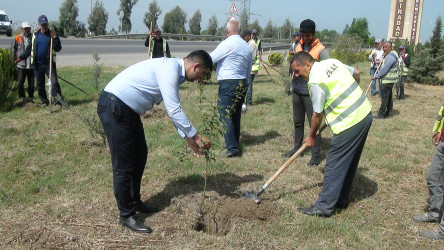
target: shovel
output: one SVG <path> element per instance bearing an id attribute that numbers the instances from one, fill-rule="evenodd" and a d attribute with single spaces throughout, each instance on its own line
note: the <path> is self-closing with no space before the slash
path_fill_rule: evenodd
<path id="1" fill-rule="evenodd" d="M 52 112 L 52 107 L 51 103 L 52 97 L 52 85 L 51 81 L 52 71 L 52 51 L 53 43 L 53 39 L 51 36 L 50 41 L 50 55 L 49 70 L 48 81 L 46 85 L 48 86 L 49 111 Z"/>
<path id="2" fill-rule="evenodd" d="M 253 200 L 258 204 L 260 204 L 261 200 L 259 197 L 265 190 L 282 172 L 289 167 L 289 166 L 294 160 L 296 158 L 306 149 L 307 145 L 305 142 L 299 149 L 299 150 L 292 155 L 282 166 L 264 185 L 260 187 L 260 188 L 256 193 L 247 191 L 242 194 L 242 197 L 245 197 Z M 324 124 L 320 127 L 320 128 L 317 133 L 317 135 L 321 133 L 326 127 L 328 125 Z"/>

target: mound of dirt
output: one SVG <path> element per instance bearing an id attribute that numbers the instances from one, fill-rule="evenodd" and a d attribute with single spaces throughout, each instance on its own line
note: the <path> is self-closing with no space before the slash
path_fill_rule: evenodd
<path id="1" fill-rule="evenodd" d="M 153 117 L 162 118 L 168 116 L 167 112 L 166 111 L 162 109 L 157 107 L 153 107 L 151 110 L 145 111 L 147 112 L 143 115 L 142 116 L 143 119 L 148 119 L 146 118 Z"/>
<path id="2" fill-rule="evenodd" d="M 246 220 L 268 220 L 277 216 L 277 209 L 273 204 L 266 201 L 258 205 L 253 200 L 245 198 L 235 198 L 224 196 L 220 196 L 214 192 L 209 192 L 206 196 L 204 205 L 200 207 L 196 206 L 196 201 L 193 203 L 187 203 L 191 206 L 200 210 L 192 228 L 197 231 L 202 231 L 214 235 L 227 235 L 233 227 L 234 223 L 238 222 L 241 223 Z"/>

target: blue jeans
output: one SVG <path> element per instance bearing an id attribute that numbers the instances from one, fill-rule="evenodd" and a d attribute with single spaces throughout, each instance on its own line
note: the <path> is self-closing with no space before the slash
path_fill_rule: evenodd
<path id="1" fill-rule="evenodd" d="M 378 80 L 378 89 L 380 90 L 381 85 L 381 81 L 380 79 L 375 79 L 372 81 L 371 88 L 371 93 L 372 95 L 376 95 L 378 92 L 376 90 L 376 81 Z M 370 73 L 371 77 L 376 73 L 377 68 L 371 67 L 370 69 Z"/>
<path id="2" fill-rule="evenodd" d="M 228 153 L 236 154 L 240 154 L 239 143 L 240 134 L 241 114 L 242 105 L 244 101 L 247 87 L 246 79 L 232 79 L 219 81 L 220 86 L 219 87 L 217 104 L 219 107 L 220 120 L 226 127 L 225 135 L 224 136 L 226 147 Z"/>
<path id="3" fill-rule="evenodd" d="M 255 74 L 250 74 L 247 80 L 248 86 L 248 88 L 246 96 L 246 103 L 250 105 L 252 105 L 252 99 L 253 87 L 253 83 L 255 76 Z"/>

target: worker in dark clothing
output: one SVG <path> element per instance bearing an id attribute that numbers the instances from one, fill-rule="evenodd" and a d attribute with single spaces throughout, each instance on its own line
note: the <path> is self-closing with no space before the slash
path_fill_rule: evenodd
<path id="1" fill-rule="evenodd" d="M 150 60 L 151 58 L 155 58 L 166 57 L 171 58 L 168 42 L 164 39 L 161 36 L 161 31 L 158 27 L 154 29 L 154 35 L 152 40 L 151 38 L 151 46 L 149 46 L 150 42 L 150 35 L 152 34 L 151 29 L 149 32 L 145 42 L 145 47 L 150 47 Z"/>
<path id="2" fill-rule="evenodd" d="M 311 127 L 311 118 L 313 114 L 312 102 L 309 95 L 309 91 L 307 85 L 307 81 L 298 76 L 293 75 L 292 86 L 293 117 L 294 129 L 294 146 L 292 150 L 283 154 L 282 157 L 290 157 L 301 147 L 304 136 L 304 127 L 306 116 Z M 304 51 L 309 53 L 316 61 L 321 61 L 329 58 L 329 55 L 324 45 L 320 42 L 319 38 L 315 39 L 316 27 L 314 21 L 307 19 L 300 23 L 300 32 L 302 39 L 296 47 L 296 52 Z M 312 155 L 310 161 L 308 162 L 308 166 L 316 166 L 321 163 L 320 150 L 321 135 L 316 135 L 316 142 L 311 149 Z"/>

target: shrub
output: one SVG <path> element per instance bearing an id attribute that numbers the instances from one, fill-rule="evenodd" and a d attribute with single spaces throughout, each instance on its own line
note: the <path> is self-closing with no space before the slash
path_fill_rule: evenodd
<path id="1" fill-rule="evenodd" d="M 361 50 L 361 45 L 363 42 L 361 38 L 354 36 L 354 37 L 347 35 L 342 35 L 338 37 L 338 38 L 333 50 L 330 54 L 330 57 L 337 59 L 342 62 L 349 65 L 362 61 L 366 61 L 368 56 L 365 51 Z"/>
<path id="2" fill-rule="evenodd" d="M 10 49 L 0 49 L 0 111 L 7 111 L 11 109 L 15 100 L 17 70 L 13 61 L 13 57 Z"/>
<path id="3" fill-rule="evenodd" d="M 275 66 L 280 65 L 282 64 L 284 56 L 283 54 L 278 53 L 274 52 L 276 53 L 273 53 L 268 56 L 268 60 L 270 64 Z"/>

